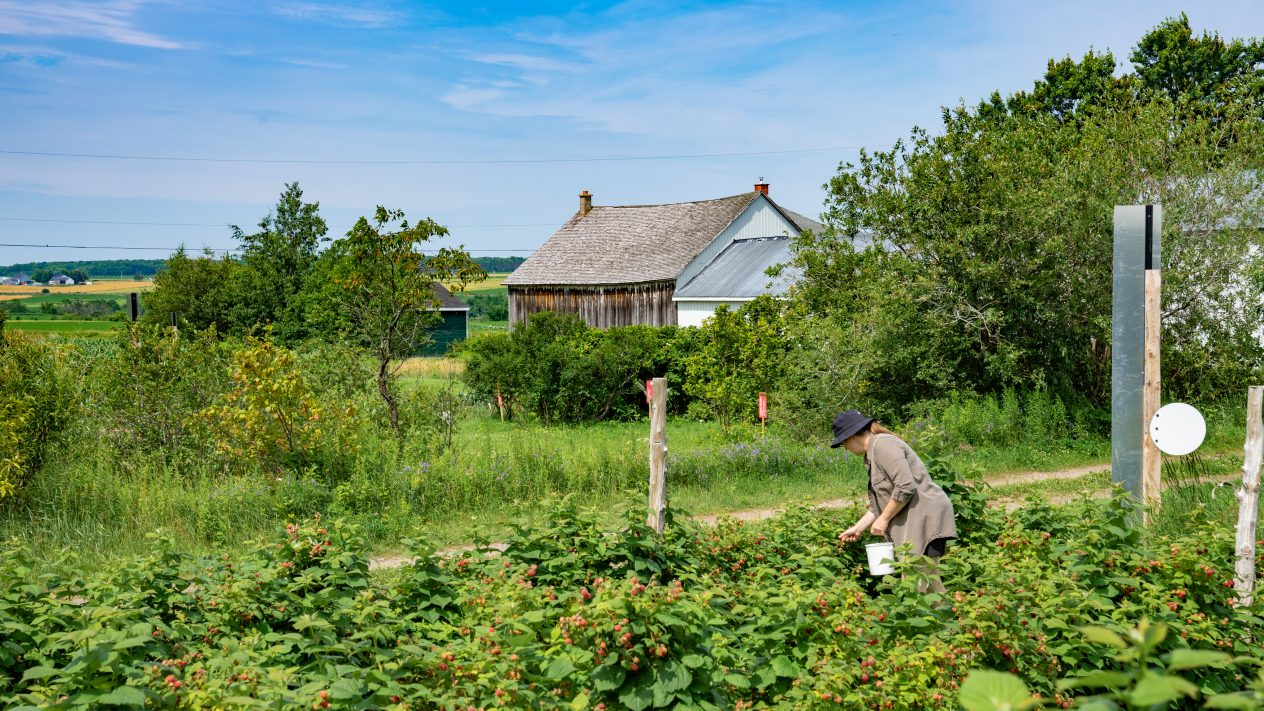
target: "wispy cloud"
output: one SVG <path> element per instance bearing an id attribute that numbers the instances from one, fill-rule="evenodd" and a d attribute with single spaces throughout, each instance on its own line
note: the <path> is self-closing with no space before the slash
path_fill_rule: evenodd
<path id="1" fill-rule="evenodd" d="M 403 18 L 402 13 L 361 5 L 332 4 L 315 2 L 289 2 L 274 6 L 274 11 L 279 15 L 296 20 L 316 22 L 339 26 L 352 25 L 366 29 L 379 29 L 396 23 Z"/>
<path id="2" fill-rule="evenodd" d="M 113 0 L 105 2 L 25 2 L 21 0 L 0 0 L 0 34 L 18 36 L 76 37 L 107 40 L 121 44 L 162 49 L 179 49 L 184 47 L 180 42 L 140 30 L 134 24 L 133 17 L 141 7 L 146 4 L 145 0 Z"/>

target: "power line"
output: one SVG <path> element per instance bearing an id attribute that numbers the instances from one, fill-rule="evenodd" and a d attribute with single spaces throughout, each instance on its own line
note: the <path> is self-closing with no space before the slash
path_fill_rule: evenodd
<path id="1" fill-rule="evenodd" d="M 205 251 L 229 253 L 241 251 L 240 247 L 229 248 L 195 247 L 184 246 L 178 247 L 152 247 L 130 246 L 96 245 L 88 245 L 0 243 L 0 247 L 43 248 L 117 250 L 141 250 L 174 252 L 181 249 L 191 252 L 201 252 Z M 533 252 L 539 248 L 531 248 L 501 249 L 467 249 L 464 251 L 483 253 L 500 253 Z"/>
<path id="2" fill-rule="evenodd" d="M 246 164 L 371 165 L 493 165 L 615 162 L 742 157 L 826 152 L 864 149 L 864 145 L 851 145 L 797 149 L 718 153 L 674 154 L 562 158 L 506 159 L 418 160 L 367 160 L 224 158 L 198 156 L 169 156 L 81 153 L 14 150 L 0 149 L 0 154 L 37 157 L 103 159 L 112 160 Z"/>
<path id="3" fill-rule="evenodd" d="M 22 217 L 0 217 L 0 221 L 13 222 L 55 223 L 76 224 L 91 224 L 137 226 L 205 227 L 211 227 L 222 228 L 231 227 L 232 223 L 190 223 L 168 222 L 133 221 L 94 220 Z M 449 229 L 458 228 L 512 228 L 535 227 L 555 227 L 558 223 L 529 223 L 511 224 L 503 223 L 493 224 L 444 225 Z"/>

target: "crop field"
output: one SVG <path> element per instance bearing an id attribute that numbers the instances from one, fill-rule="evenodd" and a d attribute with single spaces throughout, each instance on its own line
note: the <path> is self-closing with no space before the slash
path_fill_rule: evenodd
<path id="1" fill-rule="evenodd" d="M 190 556 L 160 536 L 149 553 L 96 574 L 80 575 L 73 558 L 34 561 L 17 545 L 0 552 L 0 635 L 18 645 L 0 647 L 0 704 L 15 705 L 253 708 L 617 709 L 680 708 L 1016 709 L 1036 695 L 1053 707 L 1088 707 L 1093 700 L 1143 698 L 1160 708 L 1183 697 L 1207 697 L 1245 709 L 1251 692 L 1241 692 L 1262 657 L 1260 609 L 1237 605 L 1232 595 L 1232 532 L 1191 519 L 1172 536 L 1138 536 L 1133 508 L 1121 497 L 1056 507 L 1032 503 L 1007 515 L 987 508 L 979 492 L 956 482 L 961 540 L 941 564 L 946 594 L 918 592 L 925 570 L 912 561 L 896 564 L 902 576 L 868 577 L 862 547 L 840 545 L 835 535 L 859 513 L 796 508 L 759 524 L 725 519 L 712 526 L 676 519 L 661 537 L 646 527 L 635 501 L 611 522 L 608 515 L 564 503 L 547 505 L 538 523 L 518 528 L 497 548 L 439 555 L 421 540 L 407 548 L 417 562 L 375 572 L 355 527 L 316 518 L 297 520 L 245 549 L 213 557 Z"/>
<path id="2" fill-rule="evenodd" d="M 62 334 L 82 336 L 104 335 L 111 334 L 123 327 L 124 323 L 117 321 L 87 320 L 28 319 L 19 319 L 9 320 L 5 327 L 10 330 L 46 334 Z"/>
<path id="3" fill-rule="evenodd" d="M 491 291 L 503 289 L 507 292 L 507 287 L 503 287 L 503 281 L 510 275 L 506 274 L 489 274 L 487 278 L 481 281 L 470 283 L 465 286 L 465 292 Z M 450 287 L 455 285 L 447 285 Z"/>
<path id="4" fill-rule="evenodd" d="M 70 286 L 0 286 L 0 297 L 15 298 L 23 298 L 31 296 L 40 296 L 46 288 L 50 294 L 86 295 L 91 294 L 123 294 L 134 291 L 142 291 L 154 288 L 154 283 L 149 281 L 117 280 L 100 280 L 88 285 L 78 284 Z"/>

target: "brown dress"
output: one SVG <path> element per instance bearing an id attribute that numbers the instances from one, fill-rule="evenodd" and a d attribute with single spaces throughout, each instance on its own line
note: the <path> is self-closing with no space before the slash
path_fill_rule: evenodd
<path id="1" fill-rule="evenodd" d="M 903 543 L 911 543 L 911 552 L 916 555 L 923 555 L 929 542 L 942 538 L 956 538 L 955 516 L 952 504 L 942 489 L 931 480 L 925 466 L 916 453 L 899 437 L 887 434 L 876 434 L 871 437 L 865 459 L 869 475 L 868 495 L 869 509 L 875 516 L 880 516 L 886 505 L 891 499 L 908 502 L 892 520 L 887 534 L 898 550 Z"/>

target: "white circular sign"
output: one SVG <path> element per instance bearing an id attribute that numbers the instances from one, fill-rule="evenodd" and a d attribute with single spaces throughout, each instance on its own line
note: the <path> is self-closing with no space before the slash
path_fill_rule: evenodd
<path id="1" fill-rule="evenodd" d="M 1149 426 L 1151 438 L 1159 449 L 1166 454 L 1179 456 L 1191 453 L 1201 445 L 1206 435 L 1206 424 L 1202 415 L 1193 406 L 1183 403 L 1172 403 L 1162 407 L 1153 415 Z"/>

